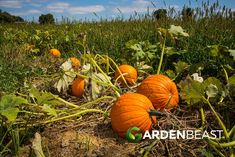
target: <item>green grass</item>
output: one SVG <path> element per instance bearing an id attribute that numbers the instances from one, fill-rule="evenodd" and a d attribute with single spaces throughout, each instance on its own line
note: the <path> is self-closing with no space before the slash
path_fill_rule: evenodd
<path id="1" fill-rule="evenodd" d="M 105 20 L 98 22 L 85 22 L 72 24 L 50 25 L 24 24 L 12 25 L 6 24 L 0 25 L 0 73 L 0 91 L 4 91 L 11 92 L 23 85 L 24 79 L 34 74 L 35 67 L 32 67 L 35 59 L 47 55 L 50 48 L 55 47 L 59 49 L 62 53 L 62 58 L 67 58 L 70 56 L 79 56 L 79 52 L 83 51 L 83 49 L 78 43 L 78 41 L 82 42 L 85 33 L 87 46 L 92 53 L 98 53 L 107 54 L 114 58 L 117 62 L 121 62 L 122 56 L 128 56 L 127 52 L 125 49 L 125 43 L 131 39 L 135 39 L 139 41 L 149 40 L 152 44 L 156 44 L 159 40 L 157 29 L 158 27 L 168 28 L 172 24 L 181 26 L 191 35 L 187 40 L 181 41 L 180 46 L 188 51 L 182 58 L 183 61 L 193 64 L 200 62 L 207 62 L 209 55 L 208 57 L 207 45 L 220 44 L 228 47 L 231 49 L 235 49 L 235 29 L 234 18 L 209 17 L 198 20 L 191 20 L 183 21 L 178 18 L 172 19 L 153 20 L 152 18 L 145 18 L 126 20 L 120 20 L 120 19 L 109 21 Z M 23 48 L 27 44 L 34 44 L 39 51 L 33 52 L 28 52 Z M 171 44 L 168 40 L 166 44 Z M 40 67 L 37 68 L 43 68 L 39 62 Z"/>

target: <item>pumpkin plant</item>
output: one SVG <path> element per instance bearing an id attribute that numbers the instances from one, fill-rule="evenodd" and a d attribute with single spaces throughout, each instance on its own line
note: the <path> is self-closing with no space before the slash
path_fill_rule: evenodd
<path id="1" fill-rule="evenodd" d="M 142 82 L 138 87 L 136 92 L 144 95 L 148 97 L 153 104 L 156 110 L 157 109 L 163 110 L 164 108 L 169 109 L 176 108 L 179 102 L 179 96 L 177 88 L 175 84 L 171 79 L 164 75 L 158 74 L 147 77 L 147 78 L 142 81 Z"/>
<path id="2" fill-rule="evenodd" d="M 154 108 L 150 100 L 145 96 L 141 94 L 135 93 L 127 93 L 122 95 L 117 99 L 117 100 L 112 107 L 111 112 L 110 114 L 112 127 L 114 131 L 118 133 L 119 136 L 124 137 L 125 137 L 126 133 L 128 129 L 134 127 L 138 127 L 143 134 L 146 130 L 150 130 L 152 125 L 152 123 L 156 123 L 156 118 L 157 117 L 153 116 L 153 112 Z"/>
<path id="3" fill-rule="evenodd" d="M 177 85 L 179 86 L 181 91 L 180 93 L 182 100 L 186 102 L 187 104 L 192 105 L 199 106 L 201 115 L 202 123 L 201 129 L 205 129 L 206 117 L 203 108 L 207 105 L 212 112 L 219 125 L 223 130 L 223 132 L 224 136 L 222 138 L 210 139 L 205 139 L 208 143 L 216 152 L 218 154 L 221 156 L 227 156 L 234 157 L 234 149 L 235 143 L 234 139 L 235 135 L 234 129 L 235 131 L 235 126 L 234 126 L 228 131 L 229 130 L 224 123 L 217 112 L 216 111 L 213 105 L 214 103 L 217 104 L 222 104 L 226 98 L 230 99 L 233 102 L 231 93 L 233 88 L 234 90 L 235 82 L 235 78 L 233 74 L 233 76 L 227 78 L 227 84 L 223 85 L 220 80 L 214 77 L 210 77 L 205 80 L 205 81 L 197 79 L 193 79 L 189 76 L 184 80 L 183 80 Z M 226 72 L 225 70 L 226 76 L 228 76 Z"/>
<path id="4" fill-rule="evenodd" d="M 129 65 L 125 64 L 122 65 L 121 65 L 116 69 L 115 73 L 115 77 L 114 77 L 116 81 L 121 83 L 123 84 L 126 80 L 126 83 L 129 85 L 134 85 L 137 80 L 137 70 L 133 67 Z"/>
<path id="5" fill-rule="evenodd" d="M 168 57 L 169 56 L 176 54 L 181 54 L 186 52 L 184 51 L 176 51 L 175 48 L 171 47 L 166 47 L 166 41 L 167 37 L 169 37 L 173 40 L 175 45 L 177 46 L 178 45 L 174 42 L 177 41 L 179 37 L 188 37 L 189 35 L 189 34 L 185 32 L 181 26 L 179 26 L 171 25 L 169 29 L 162 28 L 158 28 L 158 32 L 160 35 L 160 43 L 159 43 L 161 51 L 160 59 L 158 65 L 157 70 L 157 74 L 159 74 L 161 70 L 162 65 L 165 53 Z"/>

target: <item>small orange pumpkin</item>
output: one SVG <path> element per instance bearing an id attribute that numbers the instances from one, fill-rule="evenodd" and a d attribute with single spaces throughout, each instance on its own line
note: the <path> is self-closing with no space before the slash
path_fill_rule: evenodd
<path id="1" fill-rule="evenodd" d="M 85 80 L 82 78 L 76 78 L 72 83 L 72 95 L 76 96 L 77 97 L 81 97 L 84 93 L 85 84 Z"/>
<path id="2" fill-rule="evenodd" d="M 71 57 L 69 58 L 72 63 L 72 67 L 75 69 L 78 69 L 81 65 L 79 59 L 75 57 Z"/>
<path id="3" fill-rule="evenodd" d="M 50 49 L 50 53 L 55 57 L 60 57 L 61 55 L 60 51 L 58 49 L 52 48 L 54 49 Z"/>
<path id="4" fill-rule="evenodd" d="M 141 130 L 139 131 L 143 133 L 147 130 L 150 130 L 152 125 L 152 121 L 153 120 L 154 124 L 156 121 L 156 117 L 152 117 L 151 121 L 150 114 L 149 112 L 154 109 L 154 108 L 150 100 L 145 96 L 141 94 L 135 93 L 127 93 L 122 95 L 121 95 L 112 107 L 110 117 L 111 115 L 111 121 L 112 127 L 115 132 L 117 132 L 120 137 L 125 137 L 127 130 L 132 127 L 137 127 Z"/>
<path id="5" fill-rule="evenodd" d="M 117 69 L 116 68 L 115 75 L 115 79 L 119 79 L 117 81 L 123 84 L 124 84 L 124 81 L 120 75 L 123 74 L 123 76 L 126 81 L 129 85 L 134 85 L 137 80 L 137 72 L 135 68 L 129 65 L 123 64 L 124 65 L 120 65 L 119 68 L 118 66 L 119 70 Z M 118 71 L 120 70 L 120 72 Z"/>
<path id="6" fill-rule="evenodd" d="M 152 103 L 155 109 L 159 109 L 161 110 L 165 108 L 167 109 L 171 109 L 178 106 L 179 100 L 179 96 L 178 91 L 176 85 L 171 79 L 164 75 L 158 74 L 147 77 L 147 78 L 142 81 L 142 82 L 139 87 L 138 85 L 137 92 L 138 93 L 142 94 L 148 97 Z"/>

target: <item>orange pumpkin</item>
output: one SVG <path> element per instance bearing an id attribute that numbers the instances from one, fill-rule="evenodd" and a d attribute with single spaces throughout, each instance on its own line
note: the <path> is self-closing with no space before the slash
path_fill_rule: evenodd
<path id="1" fill-rule="evenodd" d="M 115 75 L 115 79 L 119 79 L 117 81 L 123 84 L 124 84 L 124 81 L 120 75 L 122 74 L 124 78 L 129 85 L 134 85 L 137 80 L 137 72 L 135 68 L 129 65 L 123 64 L 124 65 L 120 65 L 119 68 L 118 66 L 119 70 L 117 69 L 116 68 Z M 120 72 L 118 71 L 120 70 Z"/>
<path id="2" fill-rule="evenodd" d="M 55 57 L 60 57 L 61 55 L 60 51 L 58 49 L 52 48 L 54 49 L 50 49 L 50 53 Z"/>
<path id="3" fill-rule="evenodd" d="M 122 95 L 121 95 L 112 107 L 110 117 L 111 115 L 111 122 L 113 130 L 118 133 L 119 136 L 124 137 L 125 137 L 127 130 L 132 127 L 138 127 L 143 134 L 146 130 L 150 130 L 152 125 L 152 119 L 154 123 L 155 121 L 156 123 L 156 117 L 152 117 L 151 121 L 150 115 L 150 111 L 154 109 L 150 100 L 145 96 L 141 94 L 135 93 L 127 93 Z"/>
<path id="4" fill-rule="evenodd" d="M 75 69 L 78 69 L 81 65 L 79 59 L 78 59 L 75 57 L 71 57 L 69 58 L 72 63 L 72 67 Z"/>
<path id="5" fill-rule="evenodd" d="M 178 106 L 179 100 L 179 96 L 178 91 L 176 85 L 171 79 L 164 75 L 158 74 L 147 77 L 147 78 L 142 81 L 142 82 L 139 87 L 138 85 L 137 92 L 138 93 L 142 94 L 148 97 L 152 103 L 155 109 L 159 109 L 161 110 L 165 108 L 167 109 L 171 109 Z"/>
<path id="6" fill-rule="evenodd" d="M 85 84 L 85 80 L 82 78 L 76 78 L 72 83 L 72 95 L 76 96 L 77 97 L 81 97 L 84 93 Z"/>

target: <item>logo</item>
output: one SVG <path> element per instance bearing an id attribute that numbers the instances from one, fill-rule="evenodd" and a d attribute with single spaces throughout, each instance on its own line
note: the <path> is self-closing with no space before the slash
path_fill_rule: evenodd
<path id="1" fill-rule="evenodd" d="M 126 137 L 129 142 L 138 143 L 142 138 L 142 133 L 139 133 L 133 134 L 133 132 L 137 132 L 141 130 L 137 127 L 133 127 L 131 128 L 130 128 L 127 130 Z"/>
<path id="2" fill-rule="evenodd" d="M 205 131 L 199 130 L 159 130 L 145 131 L 143 135 L 140 131 L 140 128 L 136 127 L 132 127 L 127 130 L 126 137 L 129 142 L 137 143 L 143 139 L 212 139 L 221 138 L 222 136 L 223 130 L 212 130 L 208 131 L 204 130 Z"/>

